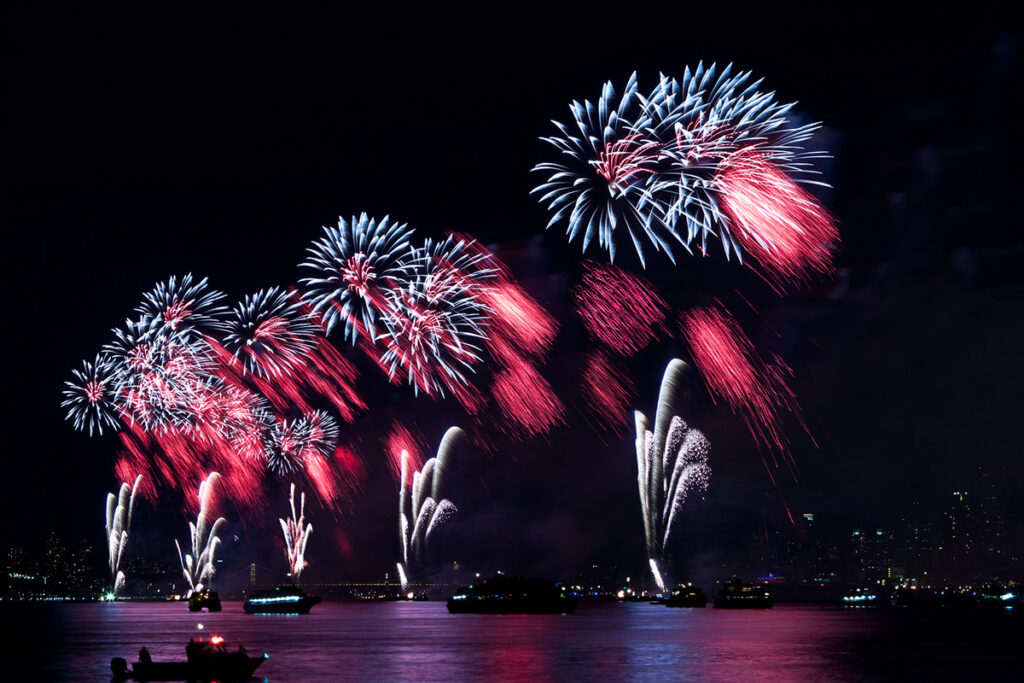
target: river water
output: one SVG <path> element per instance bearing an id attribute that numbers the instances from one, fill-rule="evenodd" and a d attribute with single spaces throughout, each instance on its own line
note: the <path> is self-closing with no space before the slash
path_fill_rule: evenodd
<path id="1" fill-rule="evenodd" d="M 182 603 L 5 604 L 0 609 L 6 632 L 7 663 L 20 662 L 27 675 L 10 680 L 109 681 L 111 657 L 121 656 L 133 662 L 142 644 L 147 646 L 154 660 L 184 659 L 184 645 L 202 623 L 204 634 L 222 634 L 230 646 L 242 642 L 250 653 L 270 652 L 255 680 L 284 681 L 516 681 L 673 680 L 718 681 L 1019 680 L 1024 662 L 1024 619 L 1008 613 L 882 610 L 845 611 L 838 607 L 781 605 L 769 610 L 674 609 L 643 603 L 583 603 L 574 614 L 523 616 L 449 615 L 443 602 L 325 602 L 304 616 L 259 616 L 243 614 L 240 602 L 225 602 L 223 613 L 192 615 Z"/>

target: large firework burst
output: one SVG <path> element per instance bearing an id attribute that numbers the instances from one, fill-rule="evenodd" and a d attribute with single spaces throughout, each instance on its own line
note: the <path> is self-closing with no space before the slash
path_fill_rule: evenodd
<path id="1" fill-rule="evenodd" d="M 729 66 L 716 77 L 716 68 L 700 65 L 693 71 L 687 68 L 681 81 L 663 75 L 649 96 L 638 95 L 634 74 L 617 106 L 613 87 L 607 83 L 596 108 L 588 102 L 571 104 L 576 130 L 556 122 L 562 136 L 543 138 L 567 157 L 561 163 L 541 163 L 533 170 L 551 173 L 545 182 L 535 189 L 554 214 L 549 225 L 567 219 L 570 240 L 583 231 L 585 249 L 593 232 L 614 260 L 616 227 L 626 227 L 643 264 L 645 260 L 641 235 L 673 259 L 672 247 L 678 245 L 689 251 L 698 238 L 700 251 L 707 252 L 709 236 L 720 239 L 727 259 L 734 252 L 741 259 L 741 247 L 753 254 L 779 286 L 830 269 L 831 251 L 839 236 L 832 219 L 814 198 L 796 185 L 790 174 L 809 175 L 817 154 L 802 147 L 821 124 L 793 125 L 787 115 L 794 105 L 777 103 L 773 93 L 762 93 L 748 71 L 734 74 Z"/>
<path id="2" fill-rule="evenodd" d="M 388 215 L 378 221 L 362 213 L 357 220 L 354 216 L 349 222 L 340 217 L 337 228 L 324 227 L 325 234 L 308 249 L 309 257 L 299 266 L 316 270 L 317 276 L 300 280 L 306 288 L 304 298 L 320 318 L 329 333 L 340 321 L 343 327 L 343 337 L 355 343 L 361 328 L 372 340 L 377 334 L 376 322 L 381 312 L 387 290 L 404 282 L 411 252 L 409 239 L 413 231 L 405 225 L 389 221 Z"/>
<path id="3" fill-rule="evenodd" d="M 596 106 L 588 100 L 572 102 L 573 125 L 552 121 L 562 135 L 542 138 L 561 153 L 560 161 L 537 164 L 533 170 L 550 173 L 546 181 L 533 190 L 553 213 L 547 227 L 564 219 L 567 223 L 567 235 L 571 242 L 581 235 L 584 252 L 595 236 L 600 247 L 608 250 L 613 260 L 617 249 L 615 231 L 621 228 L 628 233 L 641 260 L 645 258 L 644 243 L 649 241 L 656 250 L 664 249 L 671 259 L 673 254 L 667 238 L 672 234 L 661 218 L 666 212 L 651 191 L 653 178 L 659 167 L 661 141 L 647 138 L 644 132 L 649 122 L 643 115 L 642 99 L 638 95 L 636 73 L 629 80 L 620 98 L 611 82 L 606 82 Z"/>
<path id="4" fill-rule="evenodd" d="M 242 363 L 244 371 L 265 377 L 288 374 L 294 369 L 307 363 L 320 329 L 310 316 L 304 313 L 302 304 L 291 302 L 288 292 L 275 287 L 245 297 L 231 312 L 227 322 L 223 346 Z"/>

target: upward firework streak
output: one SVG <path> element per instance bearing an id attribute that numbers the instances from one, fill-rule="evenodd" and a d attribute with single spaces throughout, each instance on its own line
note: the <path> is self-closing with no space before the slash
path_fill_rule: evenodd
<path id="1" fill-rule="evenodd" d="M 807 175 L 818 155 L 802 147 L 821 125 L 792 126 L 786 118 L 793 105 L 776 103 L 773 93 L 760 93 L 749 72 L 732 74 L 729 66 L 716 77 L 714 65 L 707 69 L 700 64 L 695 71 L 686 70 L 681 81 L 663 75 L 650 95 L 640 95 L 634 73 L 619 99 L 611 83 L 606 83 L 596 106 L 587 101 L 572 103 L 573 125 L 554 122 L 561 135 L 543 138 L 560 152 L 559 162 L 540 163 L 533 170 L 550 174 L 534 191 L 553 214 L 548 226 L 565 220 L 570 241 L 582 234 L 584 252 L 594 236 L 615 260 L 616 230 L 627 232 L 643 264 L 645 242 L 674 260 L 673 247 L 689 250 L 696 240 L 700 251 L 706 254 L 709 236 L 720 239 L 727 259 L 733 251 L 741 259 L 741 247 L 753 255 L 779 288 L 831 271 L 831 252 L 839 237 L 833 219 L 810 194 L 799 188 L 789 174 Z"/>
<path id="2" fill-rule="evenodd" d="M 291 483 L 290 498 L 291 517 L 287 520 L 279 518 L 286 545 L 286 553 L 289 564 L 289 576 L 294 583 L 298 583 L 300 575 L 306 564 L 304 559 L 306 546 L 313 529 L 312 524 L 305 525 L 304 514 L 305 494 L 301 493 L 299 513 L 296 517 L 295 498 L 295 484 Z"/>
<path id="3" fill-rule="evenodd" d="M 213 472 L 199 486 L 198 495 L 200 507 L 196 523 L 190 522 L 191 554 L 183 554 L 177 539 L 175 541 L 183 574 L 189 585 L 191 592 L 202 590 L 205 580 L 209 586 L 215 572 L 215 551 L 220 542 L 217 535 L 226 522 L 221 516 L 210 527 L 209 520 L 213 487 L 220 478 L 219 473 Z"/>
<path id="4" fill-rule="evenodd" d="M 462 430 L 456 427 L 450 427 L 442 439 L 435 457 L 428 459 L 420 471 L 410 471 L 409 464 L 410 457 L 407 451 L 403 451 L 400 490 L 399 511 L 400 536 L 402 547 L 403 561 L 398 564 L 398 571 L 403 584 L 403 590 L 408 589 L 408 576 L 416 573 L 421 566 L 427 545 L 434 530 L 443 524 L 458 509 L 451 501 L 440 497 L 444 474 L 453 450 L 464 437 Z"/>
<path id="5" fill-rule="evenodd" d="M 132 488 L 126 483 L 122 483 L 118 496 L 110 492 L 107 497 L 106 514 L 106 533 L 108 541 L 108 563 L 111 575 L 112 587 L 112 592 L 116 593 L 125 584 L 125 575 L 120 569 L 121 560 L 127 544 L 131 521 L 135 495 L 142 477 L 138 475 Z"/>
<path id="6" fill-rule="evenodd" d="M 700 431 L 691 428 L 676 414 L 677 394 L 686 369 L 682 361 L 674 358 L 666 368 L 662 381 L 653 433 L 646 415 L 638 411 L 635 412 L 639 494 L 643 516 L 647 554 L 654 579 L 663 592 L 667 587 L 661 572 L 661 565 L 666 557 L 670 535 L 689 494 L 694 491 L 705 492 L 711 472 L 706 459 L 711 445 Z"/>

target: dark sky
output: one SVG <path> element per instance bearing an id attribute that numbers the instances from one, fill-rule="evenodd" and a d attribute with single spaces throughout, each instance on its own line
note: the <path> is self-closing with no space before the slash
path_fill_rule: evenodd
<path id="1" fill-rule="evenodd" d="M 823 196 L 841 225 L 840 284 L 782 300 L 731 265 L 657 264 L 645 275 L 678 307 L 742 289 L 780 336 L 752 330 L 756 343 L 782 354 L 795 372 L 794 386 L 818 449 L 795 423 L 787 426 L 802 477 L 779 483 L 794 512 L 811 510 L 843 534 L 850 526 L 891 524 L 914 499 L 939 509 L 947 492 L 981 466 L 1002 468 L 1020 497 L 1022 443 L 1018 414 L 1024 402 L 1024 334 L 1019 151 L 1021 36 L 1007 33 L 997 16 L 939 28 L 897 18 L 881 31 L 858 21 L 796 25 L 781 16 L 738 29 L 727 18 L 679 13 L 641 19 L 537 15 L 500 17 L 422 17 L 397 26 L 393 17 L 347 17 L 292 23 L 265 17 L 12 17 L 4 39 L 7 191 L 3 274 L 8 310 L 4 327 L 5 542 L 30 543 L 46 530 L 101 542 L 103 496 L 114 487 L 115 437 L 89 438 L 63 423 L 59 392 L 72 367 L 95 353 L 153 283 L 175 273 L 205 274 L 233 299 L 262 287 L 292 284 L 305 246 L 339 215 L 388 213 L 426 236 L 465 231 L 492 245 L 564 326 L 549 369 L 554 387 L 571 404 L 585 336 L 570 316 L 565 287 L 579 275 L 579 247 L 567 247 L 559 230 L 544 233 L 547 214 L 530 196 L 530 167 L 548 154 L 538 139 L 574 98 L 596 98 L 605 79 L 621 84 L 634 68 L 644 84 L 702 60 L 728 62 L 753 71 L 808 118 L 824 122 L 831 192 Z M 569 425 L 542 439 L 502 447 L 492 456 L 467 454 L 460 480 L 460 518 L 446 531 L 452 552 L 486 567 L 558 573 L 589 562 L 643 562 L 631 435 L 597 432 L 571 407 Z M 686 522 L 693 531 L 679 551 L 696 565 L 731 559 L 761 524 L 781 526 L 785 511 L 742 422 L 696 387 L 691 418 L 713 442 L 711 492 Z M 311 560 L 350 576 L 375 576 L 389 568 L 396 554 L 395 492 L 383 463 L 368 450 L 365 487 L 339 522 L 322 520 L 311 544 Z M 367 377 L 363 384 L 372 412 L 353 428 L 368 443 L 397 416 L 414 423 L 435 443 L 453 412 Z M 664 362 L 685 349 L 669 342 L 645 350 L 634 363 L 641 407 L 652 410 Z M 143 513 L 145 543 L 172 561 L 171 535 L 185 525 L 173 504 Z M 237 523 L 239 554 L 260 552 Z M 283 498 L 267 502 L 276 517 L 283 509 Z"/>

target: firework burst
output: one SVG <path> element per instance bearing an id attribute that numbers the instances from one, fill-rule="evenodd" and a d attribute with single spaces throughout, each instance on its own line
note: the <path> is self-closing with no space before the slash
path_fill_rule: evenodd
<path id="1" fill-rule="evenodd" d="M 562 135 L 540 138 L 555 147 L 561 155 L 560 161 L 537 164 L 532 170 L 549 174 L 546 181 L 533 190 L 553 213 L 547 227 L 565 219 L 570 243 L 581 235 L 584 252 L 595 237 L 600 247 L 607 250 L 614 261 L 617 244 L 615 232 L 620 229 L 628 234 L 642 262 L 645 258 L 644 245 L 647 241 L 657 250 L 664 250 L 671 259 L 670 231 L 660 218 L 666 211 L 650 189 L 656 177 L 662 143 L 642 134 L 649 122 L 643 115 L 642 98 L 638 96 L 636 73 L 630 77 L 620 99 L 610 81 L 606 83 L 596 106 L 588 100 L 572 103 L 573 124 L 554 123 Z"/>
<path id="2" fill-rule="evenodd" d="M 341 217 L 337 228 L 324 228 L 325 234 L 308 249 L 309 257 L 299 266 L 316 270 L 317 276 L 300 280 L 306 288 L 304 298 L 329 332 L 340 323 L 343 328 L 343 338 L 356 342 L 361 329 L 373 340 L 378 332 L 376 323 L 385 301 L 385 293 L 394 286 L 400 286 L 406 279 L 412 253 L 409 241 L 413 231 L 405 225 L 389 222 L 388 215 L 378 221 L 364 214 L 347 222 Z"/>
<path id="3" fill-rule="evenodd" d="M 220 318 L 227 313 L 227 308 L 221 304 L 226 295 L 218 291 L 209 289 L 207 277 L 195 282 L 191 273 L 179 278 L 172 276 L 166 281 L 157 283 L 153 289 L 143 295 L 143 300 L 135 310 L 145 318 L 154 320 L 171 332 L 186 334 L 197 334 L 201 330 L 219 330 L 221 326 Z"/>
<path id="4" fill-rule="evenodd" d="M 334 418 L 322 411 L 315 411 L 295 420 L 281 419 L 277 421 L 267 435 L 265 445 L 265 458 L 269 469 L 280 474 L 285 474 L 304 469 L 307 459 L 314 457 L 329 458 L 334 449 L 338 436 L 338 427 Z"/>
<path id="5" fill-rule="evenodd" d="M 455 283 L 453 278 L 445 277 L 443 282 L 429 273 L 418 275 L 406 288 L 392 290 L 389 294 L 389 314 L 385 319 L 384 352 L 379 360 L 393 381 L 404 376 L 417 392 L 445 394 L 445 389 L 453 390 L 453 385 L 466 383 L 466 375 L 481 358 L 480 354 L 488 312 L 484 303 L 466 286 Z"/>
<path id="6" fill-rule="evenodd" d="M 63 392 L 65 399 L 60 406 L 68 409 L 66 419 L 71 420 L 78 431 L 88 429 L 90 437 L 94 430 L 102 436 L 104 425 L 115 431 L 120 427 L 114 402 L 116 377 L 115 368 L 103 354 L 99 354 L 93 362 L 83 361 L 81 369 L 72 370 L 73 381 L 65 381 L 67 388 Z"/>
<path id="7" fill-rule="evenodd" d="M 226 326 L 227 333 L 222 344 L 242 365 L 244 371 L 263 377 L 271 377 L 291 373 L 308 362 L 321 328 L 302 309 L 302 304 L 290 302 L 289 294 L 274 287 L 246 297 L 232 310 Z"/>
<path id="8" fill-rule="evenodd" d="M 639 95 L 634 74 L 616 105 L 614 89 L 607 83 L 596 107 L 589 102 L 571 104 L 576 126 L 555 123 L 562 135 L 544 139 L 564 156 L 560 163 L 541 163 L 533 170 L 551 173 L 535 191 L 553 214 L 548 226 L 566 219 L 570 241 L 583 232 L 584 250 L 595 232 L 600 246 L 615 256 L 615 229 L 624 226 L 644 264 L 643 237 L 673 260 L 673 246 L 690 251 L 696 240 L 702 253 L 707 253 L 709 238 L 718 238 L 728 259 L 733 252 L 741 260 L 741 247 L 754 255 L 778 287 L 830 271 L 831 255 L 839 236 L 833 220 L 813 197 L 794 183 L 793 175 L 812 183 L 813 163 L 822 156 L 803 147 L 821 124 L 791 125 L 788 115 L 794 105 L 777 103 L 773 93 L 762 93 L 749 72 L 733 73 L 729 66 L 716 76 L 716 67 L 699 65 L 693 72 L 687 67 L 681 81 L 662 75 L 650 95 Z"/>

